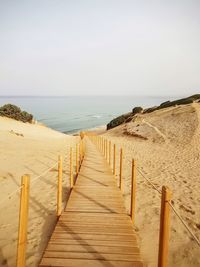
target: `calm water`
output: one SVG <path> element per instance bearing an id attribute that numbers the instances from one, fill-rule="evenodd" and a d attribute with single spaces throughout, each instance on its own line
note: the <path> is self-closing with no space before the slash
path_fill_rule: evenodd
<path id="1" fill-rule="evenodd" d="M 160 103 L 173 98 L 167 97 L 145 97 L 123 96 L 92 96 L 88 97 L 76 96 L 71 96 L 67 97 L 0 97 L 0 105 L 8 103 L 14 104 L 19 106 L 23 109 L 33 114 L 35 119 L 43 123 L 52 128 L 65 133 L 73 133 L 80 130 L 92 128 L 107 124 L 112 119 L 117 116 L 130 111 L 136 106 L 148 107 L 160 104 Z"/>

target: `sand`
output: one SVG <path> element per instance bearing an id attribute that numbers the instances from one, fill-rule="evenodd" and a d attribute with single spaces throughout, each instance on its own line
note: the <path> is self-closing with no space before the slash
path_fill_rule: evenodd
<path id="1" fill-rule="evenodd" d="M 164 185 L 168 186 L 173 194 L 174 205 L 186 223 L 200 240 L 200 132 L 200 104 L 195 104 L 169 108 L 147 114 L 139 115 L 135 121 L 117 127 L 106 132 L 103 136 L 115 143 L 116 143 L 119 156 L 119 148 L 124 147 L 124 153 L 123 191 L 127 210 L 129 210 L 130 194 L 131 159 L 136 159 L 138 168 L 142 171 L 145 176 L 159 189 Z M 159 235 L 160 197 L 158 192 L 151 187 L 149 183 L 145 181 L 141 174 L 137 171 L 137 180 L 136 219 L 135 224 L 139 234 L 142 254 L 145 261 L 151 267 L 157 266 L 158 243 Z M 200 266 L 200 248 L 191 237 L 182 225 L 177 217 L 172 213 L 171 220 L 170 239 L 169 266 L 172 267 L 196 267 Z"/>
<path id="2" fill-rule="evenodd" d="M 175 206 L 182 217 L 200 240 L 200 196 L 199 192 L 200 184 L 199 174 L 200 166 L 200 104 L 193 104 L 184 106 L 169 108 L 148 114 L 139 115 L 135 121 L 122 125 L 103 134 L 108 139 L 117 144 L 117 152 L 122 146 L 124 150 L 123 190 L 126 206 L 128 212 L 130 201 L 130 186 L 131 164 L 132 157 L 136 159 L 138 168 L 150 179 L 159 190 L 165 184 L 172 190 Z M 69 146 L 77 143 L 78 137 L 67 136 L 40 125 L 31 125 L 0 117 L 0 188 L 1 200 L 6 199 L 0 206 L 1 213 L 0 220 L 0 266 L 15 266 L 18 222 L 19 200 L 19 192 L 7 199 L 8 194 L 19 187 L 22 174 L 29 173 L 32 180 L 44 171 L 54 165 L 59 154 L 65 156 L 69 154 Z M 30 205 L 28 235 L 27 266 L 37 266 L 56 222 L 56 187 L 57 171 L 55 167 L 35 182 L 31 183 Z M 145 262 L 151 267 L 157 266 L 157 261 L 159 229 L 160 196 L 137 171 L 136 228 L 138 232 L 142 255 Z M 171 221 L 169 263 L 169 267 L 196 267 L 200 266 L 200 248 L 190 236 L 176 216 L 172 212 Z M 63 186 L 64 184 L 63 206 L 69 189 L 69 161 L 65 159 L 64 164 Z"/>
<path id="3" fill-rule="evenodd" d="M 56 196 L 57 168 L 56 163 L 59 154 L 64 157 L 69 156 L 69 146 L 74 145 L 78 141 L 78 137 L 67 136 L 41 125 L 33 125 L 20 122 L 11 119 L 0 117 L 0 210 L 0 266 L 9 267 L 15 266 L 16 258 L 16 249 L 18 232 L 19 196 L 18 192 L 13 195 L 8 199 L 7 196 L 19 187 L 21 182 L 21 176 L 24 174 L 30 174 L 32 180 L 49 168 L 52 168 L 49 172 L 30 184 L 30 200 L 29 219 L 28 234 L 27 261 L 26 266 L 37 266 L 39 261 L 46 246 L 55 224 L 56 220 Z M 69 189 L 69 160 L 66 158 L 63 164 L 64 169 L 63 180 L 63 206 Z"/>

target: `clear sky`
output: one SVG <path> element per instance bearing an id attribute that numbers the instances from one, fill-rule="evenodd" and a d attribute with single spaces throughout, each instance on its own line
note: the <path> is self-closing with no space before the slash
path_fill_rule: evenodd
<path id="1" fill-rule="evenodd" d="M 0 0 L 0 95 L 117 95 L 188 95 L 200 92 L 200 0 L 87 0 Z"/>

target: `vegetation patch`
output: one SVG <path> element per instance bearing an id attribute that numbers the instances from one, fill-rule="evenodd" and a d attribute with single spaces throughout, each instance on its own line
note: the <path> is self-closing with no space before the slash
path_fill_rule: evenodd
<path id="1" fill-rule="evenodd" d="M 0 116 L 11 118 L 19 121 L 32 123 L 33 117 L 33 115 L 25 111 L 22 111 L 18 106 L 10 104 L 5 104 L 4 106 L 0 107 Z"/>
<path id="2" fill-rule="evenodd" d="M 107 130 L 111 129 L 125 123 L 129 122 L 133 120 L 137 114 L 146 113 L 150 113 L 155 111 L 158 110 L 170 107 L 174 107 L 174 106 L 190 104 L 194 102 L 200 102 L 200 94 L 197 94 L 184 98 L 173 101 L 167 101 L 160 104 L 160 106 L 156 106 L 148 108 L 143 110 L 143 108 L 141 107 L 135 107 L 131 110 L 133 111 L 119 116 L 111 121 L 107 124 Z"/>
<path id="3" fill-rule="evenodd" d="M 126 114 L 124 114 L 120 116 L 119 116 L 111 121 L 111 122 L 107 124 L 107 130 L 111 129 L 118 126 L 119 125 L 125 122 L 127 118 L 128 119 L 132 114 L 132 112 Z"/>

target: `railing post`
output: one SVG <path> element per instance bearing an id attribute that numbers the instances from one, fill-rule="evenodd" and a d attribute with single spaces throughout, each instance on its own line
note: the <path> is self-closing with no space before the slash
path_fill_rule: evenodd
<path id="1" fill-rule="evenodd" d="M 73 151 L 71 146 L 70 149 L 70 186 L 72 189 L 74 184 L 73 171 Z"/>
<path id="2" fill-rule="evenodd" d="M 82 162 L 84 157 L 84 153 L 83 140 L 81 140 L 81 164 Z"/>
<path id="3" fill-rule="evenodd" d="M 81 156 L 81 163 L 82 165 L 83 157 L 83 144 L 82 139 L 80 144 L 81 150 L 80 148 Z"/>
<path id="4" fill-rule="evenodd" d="M 57 191 L 57 216 L 58 218 L 61 214 L 62 210 L 62 156 L 59 156 L 58 161 L 58 176 Z"/>
<path id="5" fill-rule="evenodd" d="M 113 175 L 116 175 L 116 146 L 114 143 L 113 150 Z"/>
<path id="6" fill-rule="evenodd" d="M 79 148 L 78 150 L 78 144 L 76 144 L 76 176 L 78 176 L 79 166 L 78 152 Z"/>
<path id="7" fill-rule="evenodd" d="M 169 202 L 171 199 L 172 194 L 170 190 L 167 187 L 163 186 L 162 189 L 161 205 L 160 222 L 160 226 L 159 245 L 158 263 L 158 267 L 167 267 L 168 249 L 169 242 L 169 238 L 170 218 L 170 207 Z"/>
<path id="8" fill-rule="evenodd" d="M 122 168 L 123 160 L 123 150 L 121 147 L 120 152 L 120 164 L 119 179 L 119 187 L 121 190 L 122 186 L 122 170 L 123 166 Z"/>
<path id="9" fill-rule="evenodd" d="M 81 166 L 82 158 L 82 145 L 81 147 L 82 142 L 80 140 L 80 150 L 79 148 L 80 152 L 80 164 Z"/>
<path id="10" fill-rule="evenodd" d="M 108 142 L 106 138 L 106 159 L 107 161 L 108 153 Z"/>
<path id="11" fill-rule="evenodd" d="M 82 162 L 81 153 L 82 153 L 81 150 L 81 142 L 80 140 L 79 149 L 79 153 L 80 165 L 80 167 Z"/>
<path id="12" fill-rule="evenodd" d="M 130 214 L 132 222 L 135 223 L 135 211 L 136 195 L 136 162 L 133 158 L 132 161 L 132 166 L 131 183 L 131 197 Z"/>
<path id="13" fill-rule="evenodd" d="M 83 141 L 83 160 L 85 156 L 85 145 Z"/>
<path id="14" fill-rule="evenodd" d="M 109 141 L 109 165 L 111 165 L 111 141 Z"/>
<path id="15" fill-rule="evenodd" d="M 24 175 L 21 179 L 21 188 L 20 203 L 19 222 L 18 235 L 17 254 L 17 262 L 16 266 L 19 267 L 25 267 L 26 265 L 26 255 L 27 237 L 28 219 L 29 199 L 30 180 L 30 176 L 28 175 Z"/>

